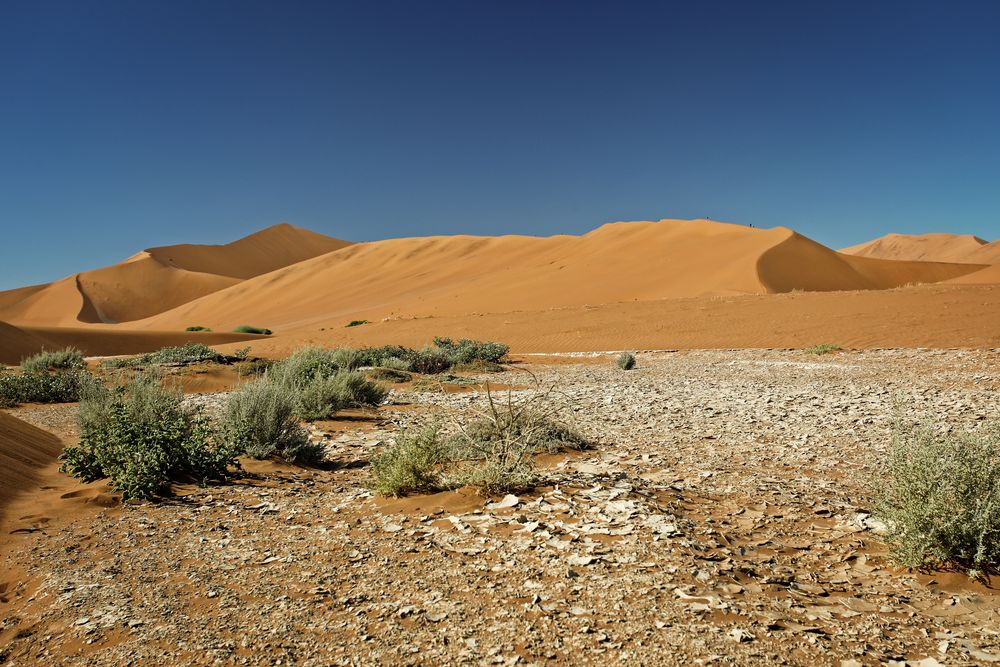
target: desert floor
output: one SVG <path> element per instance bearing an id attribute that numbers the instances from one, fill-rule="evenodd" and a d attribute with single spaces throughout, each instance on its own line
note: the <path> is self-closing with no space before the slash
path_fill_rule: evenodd
<path id="1" fill-rule="evenodd" d="M 522 356 L 512 370 L 480 378 L 517 387 L 555 385 L 558 400 L 579 429 L 599 443 L 594 450 L 539 459 L 542 483 L 535 491 L 507 499 L 480 497 L 470 490 L 396 499 L 377 498 L 366 488 L 368 458 L 402 427 L 434 420 L 461 420 L 485 402 L 482 390 L 444 393 L 394 390 L 388 406 L 315 425 L 313 435 L 326 443 L 332 464 L 322 470 L 249 463 L 247 477 L 228 485 L 180 488 L 173 500 L 122 507 L 104 485 L 81 485 L 48 467 L 39 474 L 36 487 L 12 499 L 0 519 L 0 663 L 11 665 L 392 664 L 714 664 L 979 664 L 1000 661 L 1000 594 L 960 573 L 916 573 L 891 566 L 869 512 L 869 482 L 887 443 L 895 405 L 908 420 L 930 415 L 956 428 L 976 428 L 999 413 L 1000 351 L 872 349 L 815 356 L 800 350 L 687 351 L 640 354 L 637 370 L 620 372 L 609 355 Z M 21 407 L 9 413 L 69 443 L 75 438 L 75 405 Z M 189 398 L 214 410 L 225 394 L 204 392 Z"/>

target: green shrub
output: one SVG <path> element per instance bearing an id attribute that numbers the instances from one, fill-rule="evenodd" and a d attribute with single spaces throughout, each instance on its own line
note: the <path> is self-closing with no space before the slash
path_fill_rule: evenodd
<path id="1" fill-rule="evenodd" d="M 85 369 L 85 363 L 83 353 L 75 347 L 67 347 L 61 350 L 50 352 L 45 350 L 22 360 L 20 365 L 22 372 L 35 373 L 46 372 L 50 370 L 77 369 Z"/>
<path id="2" fill-rule="evenodd" d="M 124 386 L 113 390 L 101 385 L 91 384 L 84 390 L 79 415 L 81 437 L 78 445 L 67 447 L 63 452 L 61 470 L 87 481 L 110 477 L 112 487 L 121 492 L 125 500 L 133 498 L 146 499 L 168 493 L 171 481 L 226 479 L 229 467 L 237 464 L 228 447 L 212 445 L 213 436 L 207 421 L 200 413 L 182 407 L 182 393 L 159 387 L 158 377 L 139 374 L 129 379 Z"/>
<path id="3" fill-rule="evenodd" d="M 233 331 L 236 333 L 254 334 L 271 335 L 273 332 L 269 329 L 256 327 L 244 324 L 236 327 Z"/>
<path id="4" fill-rule="evenodd" d="M 213 330 L 207 327 L 201 326 L 190 326 L 185 329 L 185 331 L 190 332 L 210 332 Z"/>
<path id="5" fill-rule="evenodd" d="M 915 568 L 953 563 L 972 570 L 993 571 L 1000 567 L 1000 423 L 993 423 L 978 433 L 954 433 L 941 431 L 929 420 L 919 425 L 905 425 L 897 417 L 888 456 L 875 483 L 877 500 L 874 513 L 887 525 L 890 554 L 900 564 Z"/>
<path id="6" fill-rule="evenodd" d="M 296 416 L 298 393 L 295 389 L 274 381 L 266 376 L 241 386 L 230 395 L 225 407 L 222 423 L 223 438 L 232 451 L 258 459 L 264 459 L 277 455 L 293 463 L 315 463 L 322 459 L 323 453 L 321 445 L 311 443 L 306 432 L 300 425 Z"/>
<path id="7" fill-rule="evenodd" d="M 53 372 L 32 372 L 16 374 L 0 374 L 0 403 L 8 407 L 21 403 L 62 403 L 78 401 L 84 387 L 99 382 L 94 376 L 82 369 L 70 369 Z"/>
<path id="8" fill-rule="evenodd" d="M 447 486 L 441 479 L 439 468 L 449 460 L 446 444 L 437 425 L 433 425 L 417 430 L 404 430 L 398 435 L 393 443 L 371 458 L 370 468 L 372 479 L 372 488 L 381 495 L 398 496 L 413 492 L 425 492 L 438 490 Z"/>
<path id="9" fill-rule="evenodd" d="M 293 387 L 302 387 L 316 377 L 325 377 L 333 374 L 345 368 L 343 364 L 352 362 L 352 355 L 344 353 L 340 350 L 316 347 L 305 347 L 297 350 L 285 360 L 276 364 L 270 373 L 271 378 Z"/>
<path id="10" fill-rule="evenodd" d="M 807 348 L 807 352 L 816 355 L 824 355 L 832 352 L 839 351 L 842 349 L 839 345 L 828 343 L 823 343 Z"/>
<path id="11" fill-rule="evenodd" d="M 509 352 L 509 346 L 498 342 L 473 340 L 464 338 L 456 342 L 446 337 L 434 337 L 435 346 L 449 355 L 453 364 L 464 364 L 476 361 L 499 363 Z"/>
<path id="12" fill-rule="evenodd" d="M 348 328 L 363 325 L 371 322 L 367 320 L 353 320 L 346 325 L 345 324 L 345 328 Z"/>
<path id="13" fill-rule="evenodd" d="M 426 374 L 435 374 L 443 372 L 451 368 L 453 364 L 452 357 L 445 351 L 439 348 L 432 347 L 428 347 L 416 353 L 410 360 L 410 370 L 417 373 Z"/>
<path id="14" fill-rule="evenodd" d="M 386 397 L 388 392 L 382 387 L 366 378 L 362 373 L 351 371 L 340 371 L 332 375 L 315 377 L 299 389 L 297 412 L 300 418 L 307 420 L 323 419 L 331 417 L 337 411 L 351 407 L 378 406 Z"/>
<path id="15" fill-rule="evenodd" d="M 616 363 L 619 368 L 627 371 L 633 369 L 636 364 L 636 358 L 634 354 L 624 350 L 617 359 Z"/>
<path id="16" fill-rule="evenodd" d="M 247 360 L 251 351 L 251 347 L 250 346 L 239 348 L 233 352 L 232 358 L 237 361 L 240 362 Z"/>
<path id="17" fill-rule="evenodd" d="M 412 349 L 399 346 L 384 346 L 375 348 L 368 347 L 358 350 L 361 361 L 361 366 L 396 368 L 398 370 L 410 370 L 410 362 L 417 352 Z M 405 365 L 400 366 L 392 365 L 401 363 Z"/>
<path id="18" fill-rule="evenodd" d="M 144 366 L 164 364 L 179 365 L 185 365 L 209 361 L 220 362 L 225 360 L 224 356 L 212 348 L 200 343 L 188 343 L 181 346 L 165 347 L 155 352 L 125 358 L 104 360 L 101 364 L 104 368 L 132 368 Z"/>

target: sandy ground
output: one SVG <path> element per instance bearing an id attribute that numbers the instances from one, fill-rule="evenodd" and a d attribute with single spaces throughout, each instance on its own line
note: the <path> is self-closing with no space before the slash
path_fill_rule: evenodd
<path id="1" fill-rule="evenodd" d="M 593 451 L 544 459 L 540 488 L 498 505 L 467 490 L 395 500 L 375 498 L 366 487 L 367 462 L 401 427 L 435 419 L 462 419 L 484 399 L 481 393 L 393 393 L 391 405 L 318 426 L 313 435 L 325 442 L 334 465 L 320 470 L 257 463 L 248 477 L 232 485 L 181 488 L 172 502 L 120 507 L 101 485 L 80 485 L 45 468 L 38 473 L 38 489 L 8 504 L 0 565 L 0 654 L 10 665 L 227 664 L 599 664 L 838 665 L 918 663 L 968 665 L 1000 660 L 1000 597 L 995 590 L 954 573 L 919 574 L 892 567 L 867 515 L 871 466 L 884 451 L 893 404 L 903 400 L 912 419 L 928 412 L 957 428 L 976 428 L 998 413 L 998 351 L 870 350 L 815 356 L 799 351 L 742 350 L 641 354 L 637 370 L 624 374 L 604 354 L 529 367 L 543 382 L 556 382 L 567 418 L 599 443 Z M 19 407 L 11 416 L 71 443 L 75 406 Z M 190 399 L 212 407 L 222 396 L 206 393 Z M 515 369 L 494 378 L 505 383 L 524 375 Z"/>

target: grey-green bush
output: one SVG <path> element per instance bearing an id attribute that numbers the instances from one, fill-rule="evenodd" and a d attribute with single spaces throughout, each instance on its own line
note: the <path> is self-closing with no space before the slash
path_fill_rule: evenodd
<path id="1" fill-rule="evenodd" d="M 1000 568 L 1000 423 L 994 422 L 978 433 L 957 433 L 941 431 L 929 420 L 917 425 L 905 424 L 897 417 L 888 456 L 874 485 L 876 490 L 875 514 L 888 526 L 887 539 L 892 557 L 901 564 L 910 567 L 936 566 L 952 563 L 971 570 L 988 571 Z"/>
<path id="2" fill-rule="evenodd" d="M 439 428 L 436 424 L 419 429 L 405 430 L 398 435 L 393 443 L 371 458 L 370 468 L 372 479 L 372 488 L 381 495 L 398 496 L 414 492 L 425 492 L 438 490 L 444 487 L 438 468 L 449 460 L 445 440 L 441 437 Z"/>
<path id="3" fill-rule="evenodd" d="M 233 451 L 259 459 L 265 459 L 276 454 L 291 462 L 314 463 L 322 459 L 322 447 L 309 442 L 306 431 L 300 426 L 296 413 L 299 393 L 293 388 L 274 381 L 265 376 L 243 385 L 230 395 L 225 406 L 222 422 L 223 437 Z"/>
<path id="4" fill-rule="evenodd" d="M 353 371 L 339 371 L 329 376 L 316 376 L 299 389 L 297 412 L 302 419 L 310 420 L 330 418 L 337 411 L 351 407 L 375 407 L 384 400 L 388 392 L 378 384 L 367 379 L 362 373 Z"/>
<path id="5" fill-rule="evenodd" d="M 475 361 L 491 362 L 497 363 L 507 355 L 510 347 L 502 343 L 490 341 L 480 341 L 469 339 L 461 339 L 457 342 L 448 337 L 434 337 L 435 346 L 449 355 L 453 364 L 465 364 Z"/>
<path id="6" fill-rule="evenodd" d="M 80 400 L 81 390 L 87 385 L 99 382 L 92 374 L 80 369 L 70 369 L 51 372 L 23 372 L 19 374 L 0 374 L 0 403 L 9 407 L 21 403 L 62 403 Z"/>
<path id="7" fill-rule="evenodd" d="M 22 372 L 39 373 L 51 370 L 76 369 L 85 369 L 85 362 L 83 354 L 80 350 L 74 347 L 67 347 L 58 351 L 41 351 L 22 360 L 20 365 Z"/>
<path id="8" fill-rule="evenodd" d="M 185 409 L 181 404 L 183 397 L 180 392 L 162 388 L 154 375 L 132 376 L 123 386 L 113 390 L 98 384 L 87 385 L 83 393 L 79 414 L 81 438 L 78 445 L 67 447 L 61 456 L 63 471 L 87 481 L 109 478 L 112 487 L 122 493 L 124 499 L 148 499 L 168 492 L 172 481 L 225 479 L 229 474 L 229 467 L 237 465 L 232 451 L 223 444 L 216 443 L 207 421 L 200 413 Z"/>
<path id="9" fill-rule="evenodd" d="M 636 364 L 636 358 L 634 354 L 624 350 L 618 357 L 616 362 L 619 368 L 626 371 L 634 368 Z"/>

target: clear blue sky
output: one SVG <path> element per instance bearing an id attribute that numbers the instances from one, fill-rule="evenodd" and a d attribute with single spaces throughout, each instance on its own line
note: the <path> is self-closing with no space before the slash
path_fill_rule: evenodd
<path id="1" fill-rule="evenodd" d="M 762 226 L 786 225 L 835 248 L 890 232 L 972 232 L 989 239 L 1000 237 L 1000 1 L 980 2 L 621 2 L 479 1 L 236 2 L 2 0 L 0 18 L 0 289 L 40 282 L 119 260 L 144 247 L 181 242 L 225 242 L 281 220 L 351 240 L 449 233 L 580 233 L 613 220 L 704 217 Z"/>

